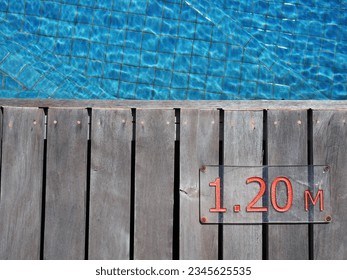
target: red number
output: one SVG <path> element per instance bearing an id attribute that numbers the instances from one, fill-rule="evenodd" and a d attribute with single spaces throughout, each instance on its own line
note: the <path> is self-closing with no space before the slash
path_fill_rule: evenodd
<path id="1" fill-rule="evenodd" d="M 209 183 L 210 188 L 211 187 L 215 187 L 215 208 L 210 208 L 209 211 L 212 212 L 225 212 L 228 210 L 225 208 L 221 208 L 221 192 L 220 183 L 220 179 L 219 177 L 213 182 Z"/>
<path id="2" fill-rule="evenodd" d="M 271 196 L 271 203 L 274 209 L 279 212 L 287 212 L 291 207 L 293 203 L 293 188 L 291 183 L 289 179 L 283 176 L 275 178 L 272 183 L 270 192 Z M 250 203 L 246 206 L 246 212 L 264 212 L 268 211 L 268 207 L 263 206 L 261 207 L 254 206 L 262 197 L 266 191 L 266 184 L 263 178 L 259 177 L 251 177 L 246 180 L 246 184 L 255 183 L 259 184 L 260 188 L 258 193 Z M 319 200 L 320 207 L 320 211 L 324 211 L 324 203 L 323 190 L 319 190 L 314 198 L 309 190 L 304 191 L 305 201 L 305 210 L 308 211 L 309 205 L 309 201 L 315 206 Z M 215 187 L 215 207 L 208 210 L 211 212 L 226 212 L 227 209 L 221 207 L 221 193 L 220 178 L 218 177 L 214 182 L 210 182 L 209 185 L 211 187 Z M 278 204 L 277 199 L 277 187 L 280 182 L 282 182 L 285 184 L 287 191 L 287 200 L 286 204 L 282 207 Z M 234 205 L 234 212 L 239 212 L 239 205 Z"/>
<path id="3" fill-rule="evenodd" d="M 279 177 L 275 178 L 271 185 L 271 202 L 275 210 L 279 212 L 285 212 L 289 210 L 292 205 L 293 199 L 293 190 L 292 185 L 289 179 L 285 177 Z M 287 202 L 285 206 L 284 207 L 280 207 L 277 202 L 277 186 L 279 182 L 284 182 L 286 186 L 287 190 Z"/>
<path id="4" fill-rule="evenodd" d="M 309 190 L 305 190 L 304 195 L 305 193 L 305 209 L 307 212 L 309 208 L 308 203 L 308 199 L 310 199 L 311 203 L 315 206 L 318 201 L 319 198 L 320 200 L 320 211 L 323 211 L 324 209 L 324 201 L 323 190 L 318 190 L 316 197 L 314 198 Z"/>
<path id="5" fill-rule="evenodd" d="M 248 184 L 254 182 L 258 183 L 260 187 L 260 189 L 256 197 L 247 205 L 246 210 L 248 212 L 265 212 L 269 209 L 266 207 L 254 207 L 254 206 L 261 198 L 264 194 L 266 190 L 266 184 L 264 180 L 262 178 L 258 177 L 251 177 L 246 180 L 246 184 Z"/>

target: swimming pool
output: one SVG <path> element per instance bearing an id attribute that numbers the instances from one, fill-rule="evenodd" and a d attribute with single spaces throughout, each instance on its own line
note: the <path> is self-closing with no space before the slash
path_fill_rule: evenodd
<path id="1" fill-rule="evenodd" d="M 238 1 L 222 0 L 59 0 L 52 1 L 30 0 L 0 0 L 0 97 L 34 98 L 95 99 L 210 100 L 240 100 L 263 99 L 291 100 L 298 99 L 347 99 L 347 1 L 337 0 Z"/>

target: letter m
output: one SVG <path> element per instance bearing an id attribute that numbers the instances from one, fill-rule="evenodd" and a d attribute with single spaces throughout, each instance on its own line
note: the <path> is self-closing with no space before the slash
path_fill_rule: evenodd
<path id="1" fill-rule="evenodd" d="M 315 197 L 313 199 L 313 196 L 309 190 L 305 190 L 305 211 L 308 211 L 309 207 L 309 200 L 315 206 L 319 199 L 320 211 L 323 211 L 324 209 L 324 201 L 323 190 L 318 190 L 318 191 Z"/>

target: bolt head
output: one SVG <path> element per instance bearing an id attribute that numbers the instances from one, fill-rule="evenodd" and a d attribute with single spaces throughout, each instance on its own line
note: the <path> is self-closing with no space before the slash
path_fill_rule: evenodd
<path id="1" fill-rule="evenodd" d="M 204 165 L 200 167 L 200 171 L 204 173 L 206 172 L 207 167 Z"/>
<path id="2" fill-rule="evenodd" d="M 325 166 L 323 170 L 325 172 L 329 172 L 330 168 L 330 166 Z"/>

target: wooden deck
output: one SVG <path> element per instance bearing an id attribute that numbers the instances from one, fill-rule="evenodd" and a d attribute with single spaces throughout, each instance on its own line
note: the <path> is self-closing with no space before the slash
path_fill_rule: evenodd
<path id="1" fill-rule="evenodd" d="M 124 101 L 120 102 L 29 100 L 0 100 L 1 162 L 0 209 L 0 259 L 263 259 L 347 259 L 347 102 L 189 102 L 157 102 Z M 233 225 L 201 225 L 199 218 L 199 168 L 203 165 L 215 165 L 219 164 L 251 166 L 258 165 L 331 165 L 333 221 L 329 224 Z"/>

